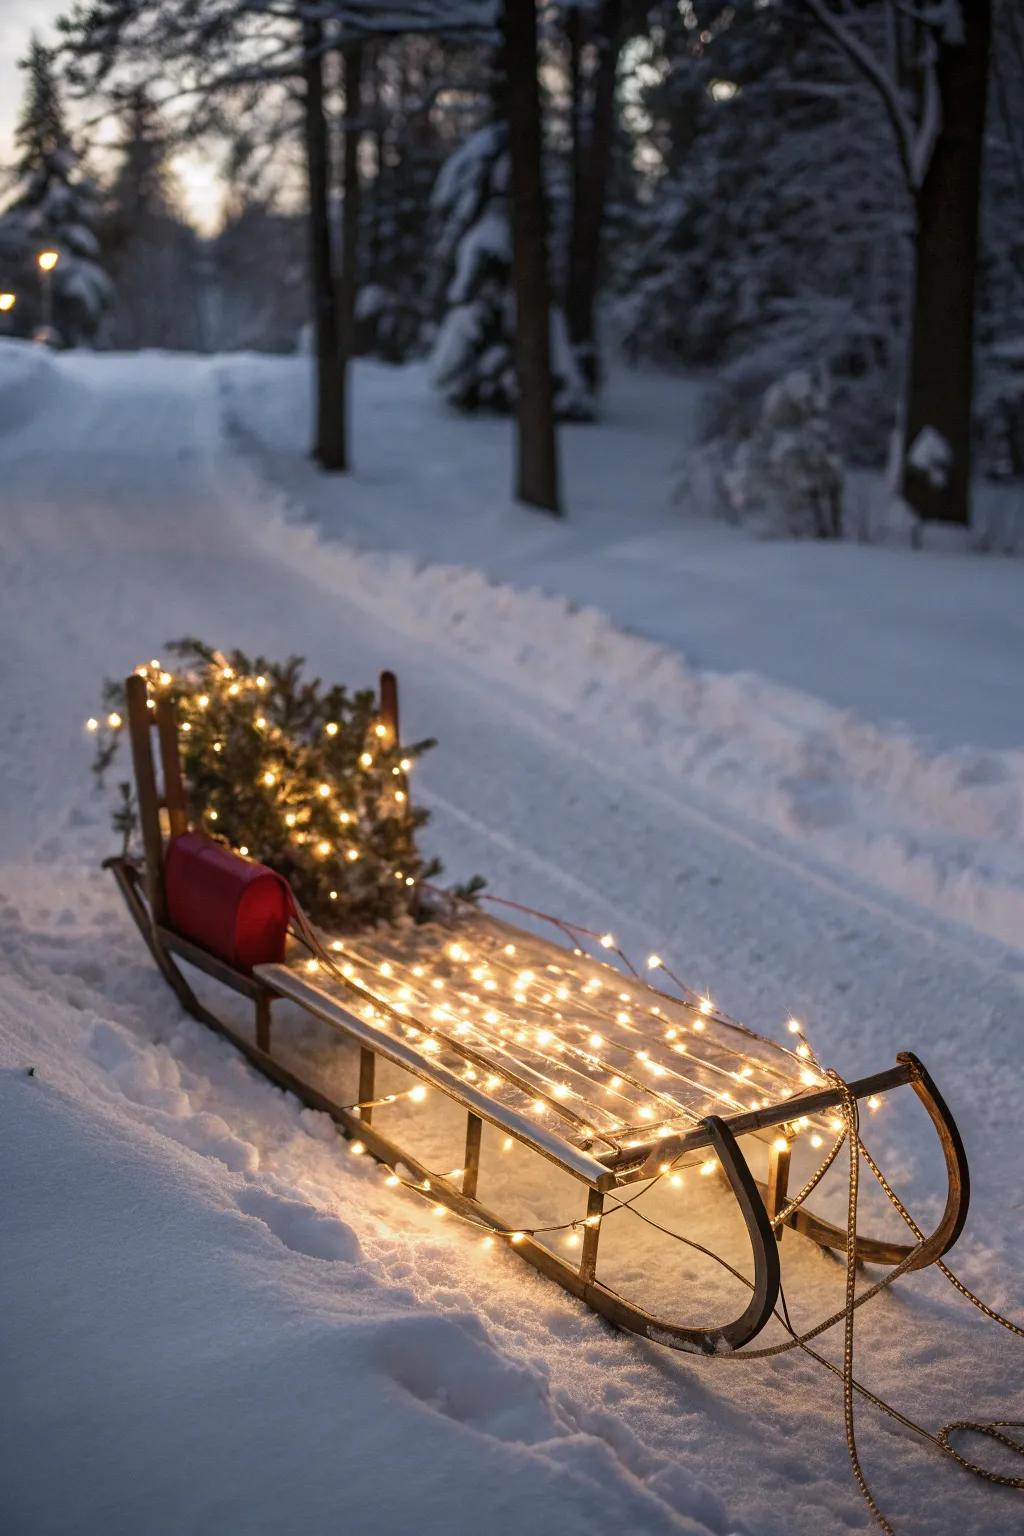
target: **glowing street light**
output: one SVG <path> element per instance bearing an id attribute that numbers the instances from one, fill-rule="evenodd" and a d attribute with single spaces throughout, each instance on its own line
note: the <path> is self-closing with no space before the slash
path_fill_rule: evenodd
<path id="1" fill-rule="evenodd" d="M 12 292 L 4 291 L 0 293 L 0 313 L 5 313 L 9 312 L 14 308 L 16 301 L 16 295 Z"/>
<path id="2" fill-rule="evenodd" d="M 37 339 L 45 339 L 49 342 L 53 326 L 53 307 L 52 274 L 60 259 L 59 252 L 48 247 L 37 254 L 36 261 L 41 274 L 42 297 L 42 328 L 37 334 Z"/>

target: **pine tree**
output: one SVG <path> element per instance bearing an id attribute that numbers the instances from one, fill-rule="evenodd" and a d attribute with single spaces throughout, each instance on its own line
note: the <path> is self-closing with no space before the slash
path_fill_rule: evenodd
<path id="1" fill-rule="evenodd" d="M 18 320 L 23 331 L 41 325 L 52 326 L 63 344 L 72 345 L 95 339 L 113 297 L 113 288 L 100 262 L 100 247 L 95 231 L 99 204 L 93 184 L 82 174 L 65 124 L 51 53 L 33 36 L 25 66 L 28 78 L 25 104 L 15 135 L 19 153 L 16 188 L 4 214 L 5 244 L 16 249 L 19 287 L 27 302 L 18 306 Z M 39 251 L 51 248 L 58 253 L 58 265 L 48 276 L 41 276 L 35 261 Z"/>

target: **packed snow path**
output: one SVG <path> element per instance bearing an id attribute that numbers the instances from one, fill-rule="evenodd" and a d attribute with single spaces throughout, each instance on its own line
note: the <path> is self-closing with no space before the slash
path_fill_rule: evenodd
<path id="1" fill-rule="evenodd" d="M 661 719 L 649 718 L 651 750 L 600 679 L 622 663 L 612 628 L 592 629 L 592 675 L 560 693 L 551 676 L 580 661 L 571 627 L 588 619 L 493 587 L 325 544 L 259 477 L 225 430 L 216 362 L 159 356 L 43 359 L 24 362 L 19 417 L 0 438 L 6 729 L 0 753 L 4 851 L 0 877 L 0 1108 L 11 1209 L 0 1290 L 3 1323 L 0 1507 L 12 1532 L 317 1531 L 512 1530 L 702 1532 L 809 1536 L 866 1524 L 847 1472 L 837 1387 L 804 1359 L 746 1365 L 682 1358 L 614 1333 L 504 1251 L 485 1258 L 472 1235 L 385 1189 L 372 1164 L 349 1157 L 331 1129 L 255 1077 L 219 1042 L 180 1016 L 96 864 L 110 848 L 106 800 L 91 789 L 81 725 L 100 683 L 184 632 L 276 656 L 300 650 L 323 675 L 361 683 L 389 663 L 402 680 L 405 734 L 440 738 L 416 782 L 435 815 L 430 837 L 453 876 L 483 870 L 495 890 L 614 930 L 630 951 L 657 948 L 733 1013 L 770 1032 L 795 1011 L 827 1059 L 851 1074 L 916 1049 L 950 1097 L 973 1161 L 975 1205 L 953 1267 L 998 1307 L 1024 1311 L 1020 1104 L 1024 955 L 1001 925 L 1001 883 L 1017 876 L 977 860 L 968 919 L 930 885 L 925 906 L 837 865 L 809 821 L 782 837 L 767 779 L 763 821 L 753 793 L 721 799 L 707 777 L 672 764 Z M 870 1385 L 931 1426 L 957 1416 L 1014 1417 L 1024 1379 L 1020 1349 L 929 1277 L 911 1280 L 862 1314 L 859 1371 Z M 900 1532 L 1019 1531 L 1021 1496 L 977 1484 L 862 1409 L 860 1444 L 878 1498 Z M 893 1096 L 871 1127 L 873 1145 L 917 1213 L 934 1213 L 938 1156 L 910 1099 Z M 841 1303 L 840 1268 L 790 1235 L 782 1245 L 787 1296 L 807 1324 Z M 740 742 L 759 701 L 755 690 L 735 705 Z M 680 1298 L 696 1313 L 715 1304 L 712 1290 Z"/>

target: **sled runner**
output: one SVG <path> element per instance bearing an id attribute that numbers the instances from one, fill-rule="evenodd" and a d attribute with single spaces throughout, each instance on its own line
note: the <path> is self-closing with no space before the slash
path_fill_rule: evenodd
<path id="1" fill-rule="evenodd" d="M 921 1061 L 903 1052 L 892 1067 L 844 1086 L 824 1075 L 803 1043 L 791 1049 L 739 1026 L 697 994 L 672 995 L 582 949 L 577 931 L 560 924 L 569 943 L 557 943 L 461 901 L 442 904 L 428 922 L 319 940 L 304 923 L 284 962 L 239 970 L 169 926 L 166 900 L 164 831 L 175 838 L 188 830 L 173 710 L 165 699 L 149 708 L 145 679 L 134 675 L 126 683 L 127 714 L 144 851 L 142 866 L 123 856 L 106 862 L 157 965 L 189 1014 L 228 1038 L 262 1074 L 335 1122 L 411 1187 L 429 1188 L 431 1200 L 475 1222 L 614 1324 L 676 1349 L 711 1352 L 742 1347 L 765 1326 L 780 1296 L 779 1240 L 785 1226 L 824 1247 L 847 1252 L 848 1232 L 805 1209 L 802 1192 L 792 1201 L 787 1190 L 793 1139 L 835 1136 L 834 1114 L 847 1105 L 909 1085 L 922 1103 L 938 1134 L 949 1182 L 944 1210 L 932 1234 L 911 1246 L 856 1234 L 857 1261 L 919 1270 L 941 1258 L 955 1242 L 965 1222 L 970 1191 L 965 1151 L 951 1114 Z M 602 1223 L 623 1201 L 619 1192 L 712 1161 L 721 1168 L 742 1216 L 754 1260 L 750 1299 L 741 1314 L 729 1321 L 691 1327 L 656 1317 L 601 1282 L 596 1271 Z M 513 1229 L 477 1197 L 484 1125 L 544 1158 L 583 1185 L 578 1254 L 566 1259 L 533 1234 Z M 396 1095 L 376 1096 L 376 1072 L 381 1061 L 445 1096 L 465 1113 L 465 1156 L 457 1176 L 440 1176 L 390 1138 L 381 1126 Z M 358 1103 L 342 1105 L 297 1075 L 272 1050 L 271 1010 L 286 999 L 359 1048 Z M 195 994 L 182 961 L 246 997 L 254 1009 L 254 1039 L 220 1018 Z M 392 673 L 381 679 L 381 710 L 388 731 L 398 740 L 397 688 Z M 767 1143 L 767 1179 L 754 1179 L 740 1140 Z M 153 729 L 158 737 L 162 790 L 158 792 Z"/>

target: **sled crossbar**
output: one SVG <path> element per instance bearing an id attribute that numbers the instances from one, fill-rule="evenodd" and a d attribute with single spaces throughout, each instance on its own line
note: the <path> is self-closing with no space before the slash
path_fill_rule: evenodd
<path id="1" fill-rule="evenodd" d="M 615 1325 L 669 1347 L 706 1353 L 741 1348 L 766 1325 L 778 1301 L 783 1226 L 829 1249 L 846 1250 L 846 1230 L 786 1201 L 791 1141 L 803 1125 L 842 1103 L 842 1089 L 825 1082 L 806 1056 L 752 1033 L 717 1012 L 706 998 L 670 996 L 594 958 L 468 908 L 451 919 L 332 941 L 329 961 L 296 958 L 246 974 L 171 929 L 164 895 L 164 837 L 188 830 L 174 712 L 164 698 L 151 710 L 143 677 L 127 679 L 126 704 L 145 857 L 143 866 L 124 856 L 105 861 L 157 966 L 187 1013 L 228 1040 L 257 1071 L 312 1109 L 329 1115 L 341 1131 L 391 1168 L 402 1166 L 437 1201 L 513 1246 L 513 1251 Z M 741 1314 L 726 1323 L 684 1324 L 658 1318 L 600 1282 L 597 1267 L 601 1224 L 617 1208 L 616 1189 L 658 1176 L 709 1149 L 735 1200 L 751 1246 L 750 1296 Z M 476 1197 L 485 1122 L 561 1168 L 587 1189 L 579 1258 L 569 1261 L 532 1233 L 512 1230 Z M 905 1052 L 893 1067 L 849 1084 L 858 1101 L 909 1084 L 938 1135 L 947 1174 L 946 1203 L 933 1233 L 911 1246 L 856 1234 L 856 1260 L 919 1270 L 939 1259 L 956 1242 L 967 1215 L 970 1185 L 966 1156 L 955 1122 L 922 1062 Z M 459 1105 L 466 1115 L 465 1159 L 459 1184 L 426 1166 L 383 1133 L 374 1119 L 376 1058 L 403 1068 Z M 289 1067 L 271 1049 L 271 1009 L 282 999 L 332 1027 L 358 1047 L 358 1104 L 341 1105 Z M 198 997 L 180 962 L 237 992 L 254 1006 L 252 1034 L 228 1022 Z M 738 1141 L 782 1127 L 767 1149 L 767 1182 L 755 1181 Z M 397 685 L 392 673 L 381 677 L 381 715 L 398 741 Z M 151 739 L 156 726 L 164 794 L 159 794 Z"/>
<path id="2" fill-rule="evenodd" d="M 652 1178 L 655 1170 L 649 1167 L 652 1159 L 658 1164 L 675 1159 L 689 1152 L 708 1148 L 711 1138 L 703 1126 L 691 1132 L 621 1152 L 604 1155 L 600 1160 L 616 1174 L 618 1180 Z M 735 1136 L 747 1135 L 793 1122 L 795 1118 L 816 1115 L 839 1106 L 844 1098 L 840 1088 L 827 1088 L 790 1099 L 764 1110 L 752 1111 L 730 1117 L 725 1121 Z M 881 1072 L 849 1082 L 846 1086 L 856 1100 L 863 1100 L 913 1082 L 918 1070 L 913 1064 L 906 1062 Z"/>

